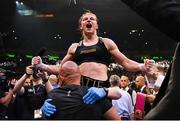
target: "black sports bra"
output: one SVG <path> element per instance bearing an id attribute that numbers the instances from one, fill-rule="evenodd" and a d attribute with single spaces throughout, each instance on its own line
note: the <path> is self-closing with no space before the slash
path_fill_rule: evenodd
<path id="1" fill-rule="evenodd" d="M 104 38 L 99 37 L 98 43 L 94 45 L 88 46 L 84 46 L 82 41 L 79 42 L 79 46 L 77 48 L 73 57 L 73 61 L 77 63 L 79 65 L 84 62 L 95 62 L 104 64 L 108 66 L 110 64 L 111 60 L 111 56 L 104 44 L 103 39 Z"/>

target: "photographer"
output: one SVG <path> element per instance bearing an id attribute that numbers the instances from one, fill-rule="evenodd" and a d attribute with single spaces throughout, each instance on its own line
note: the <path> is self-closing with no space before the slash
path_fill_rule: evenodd
<path id="1" fill-rule="evenodd" d="M 13 96 L 13 94 L 12 90 L 6 90 L 8 91 L 4 90 L 4 84 L 2 83 L 0 83 L 0 119 L 6 119 L 6 115 L 8 104 L 10 103 Z M 0 80 L 1 82 L 5 81 L 5 74 L 2 72 L 0 72 Z"/>
<path id="2" fill-rule="evenodd" d="M 0 102 L 0 119 L 5 119 L 7 108 L 8 104 L 10 103 L 13 96 L 13 94 L 11 90 L 9 92 L 5 92 L 5 93 L 4 97 L 3 95 L 1 95 Z"/>
<path id="3" fill-rule="evenodd" d="M 24 110 L 22 111 L 24 112 L 19 112 L 17 113 L 21 113 L 21 117 L 18 118 L 21 119 L 39 119 L 41 118 L 38 112 L 44 102 L 45 98 L 46 98 L 47 92 L 49 92 L 52 88 L 50 83 L 48 80 L 47 74 L 43 72 L 39 72 L 38 70 L 34 70 L 33 66 L 30 66 L 26 67 L 26 72 L 18 81 L 15 86 L 13 90 L 14 93 L 17 93 L 18 96 L 21 96 L 21 99 L 23 99 L 24 104 L 22 105 Z M 30 85 L 26 86 L 23 86 L 24 82 L 28 79 L 30 79 Z"/>

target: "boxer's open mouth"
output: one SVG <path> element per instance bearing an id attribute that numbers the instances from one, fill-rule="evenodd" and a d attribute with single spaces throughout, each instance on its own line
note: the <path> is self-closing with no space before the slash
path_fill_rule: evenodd
<path id="1" fill-rule="evenodd" d="M 91 24 L 87 24 L 86 26 L 87 28 L 91 28 L 93 26 Z"/>

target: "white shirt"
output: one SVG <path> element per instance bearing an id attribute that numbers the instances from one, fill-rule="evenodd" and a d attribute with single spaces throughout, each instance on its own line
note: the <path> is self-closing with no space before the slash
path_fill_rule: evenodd
<path id="1" fill-rule="evenodd" d="M 132 116 L 133 110 L 132 102 L 130 94 L 126 91 L 119 88 L 119 93 L 120 91 L 121 97 L 117 100 L 112 100 L 112 103 L 115 108 L 120 116 L 123 117 L 129 117 L 131 120 Z"/>
<path id="2" fill-rule="evenodd" d="M 132 90 L 132 97 L 131 98 L 132 98 L 133 108 L 136 102 L 136 96 L 137 95 L 135 90 Z M 128 86 L 122 90 L 128 91 L 129 90 L 129 87 Z M 130 95 L 131 96 L 131 95 Z"/>
<path id="3" fill-rule="evenodd" d="M 143 92 L 144 88 L 146 88 L 146 86 L 145 84 L 142 88 L 141 86 L 140 92 Z"/>

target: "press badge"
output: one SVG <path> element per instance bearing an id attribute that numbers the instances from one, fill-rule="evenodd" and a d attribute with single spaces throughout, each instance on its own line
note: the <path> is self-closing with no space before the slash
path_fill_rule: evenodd
<path id="1" fill-rule="evenodd" d="M 42 118 L 42 114 L 40 110 L 41 109 L 36 109 L 38 110 L 34 110 L 34 119 Z"/>

